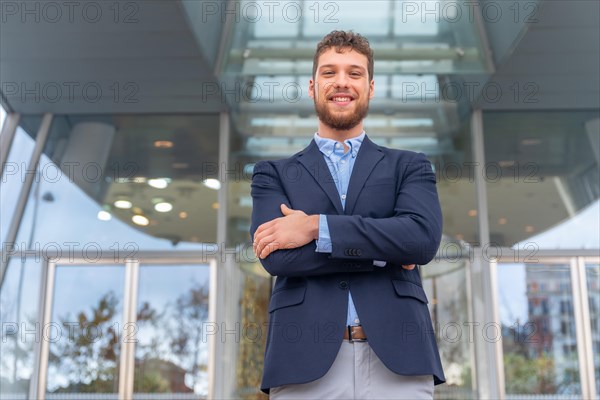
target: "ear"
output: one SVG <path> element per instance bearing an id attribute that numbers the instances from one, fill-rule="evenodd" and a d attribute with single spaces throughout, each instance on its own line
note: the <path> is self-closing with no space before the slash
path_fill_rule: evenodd
<path id="1" fill-rule="evenodd" d="M 374 96 L 374 80 L 372 79 L 369 85 L 369 90 L 370 88 L 369 95 L 369 99 L 372 99 Z"/>
<path id="2" fill-rule="evenodd" d="M 310 79 L 309 83 L 308 94 L 309 92 L 309 97 L 313 99 L 315 98 L 315 83 L 313 79 Z"/>

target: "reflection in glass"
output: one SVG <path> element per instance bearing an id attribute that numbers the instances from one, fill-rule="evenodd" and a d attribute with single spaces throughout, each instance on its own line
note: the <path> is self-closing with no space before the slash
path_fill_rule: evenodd
<path id="1" fill-rule="evenodd" d="M 39 262 L 13 257 L 10 261 L 0 293 L 0 324 L 1 328 L 0 359 L 0 399 L 8 399 L 18 395 L 25 396 L 28 392 L 34 364 L 34 349 L 40 337 L 40 331 L 38 315 L 41 269 Z"/>
<path id="2" fill-rule="evenodd" d="M 467 278 L 467 272 L 466 259 L 456 259 L 452 262 L 448 258 L 440 261 L 434 261 L 421 268 L 423 276 L 423 286 L 428 296 L 430 311 L 440 353 L 447 381 L 445 385 L 436 387 L 436 398 L 459 398 L 464 399 L 475 398 L 475 394 L 472 389 L 471 342 L 471 327 L 469 323 L 467 290 L 466 286 Z"/>
<path id="3" fill-rule="evenodd" d="M 521 395 L 536 394 L 543 398 L 552 395 L 576 395 L 581 393 L 575 324 L 569 265 L 519 264 L 498 264 L 498 275 L 499 313 L 502 327 L 505 379 L 505 388 L 507 395 Z"/>
<path id="4" fill-rule="evenodd" d="M 203 181 L 210 178 L 219 178 L 218 151 L 218 118 L 213 115 L 173 115 L 165 116 L 107 115 L 55 116 L 21 225 L 17 243 L 21 243 L 31 234 L 42 247 L 48 242 L 56 242 L 66 251 L 64 243 L 75 242 L 74 250 L 80 254 L 86 245 L 102 248 L 107 253 L 122 259 L 140 249 L 201 249 L 202 243 L 215 242 L 218 191 L 204 186 Z M 139 214 L 150 220 L 147 226 L 136 225 L 132 218 Z M 168 212 L 157 211 L 156 204 L 167 202 L 173 206 Z M 123 209 L 114 205 L 123 200 L 130 201 L 131 207 Z M 56 230 L 67 221 L 69 229 Z M 151 185 L 159 179 L 165 186 Z"/>
<path id="5" fill-rule="evenodd" d="M 137 314 L 137 334 L 134 379 L 135 398 L 143 399 L 146 393 L 165 393 L 164 397 L 153 395 L 152 398 L 171 399 L 174 393 L 178 393 L 177 398 L 196 399 L 208 396 L 208 342 L 210 329 L 215 327 L 208 327 L 209 291 L 209 267 L 205 265 L 188 265 L 166 266 L 141 266 L 140 272 Z"/>
<path id="6" fill-rule="evenodd" d="M 47 383 L 48 398 L 56 398 L 65 393 L 75 394 L 90 393 L 118 393 L 118 385 L 122 327 L 122 316 L 124 281 L 124 267 L 112 265 L 74 266 L 57 266 L 56 272 L 52 316 L 46 335 L 50 343 Z"/>
<path id="7" fill-rule="evenodd" d="M 240 268 L 243 278 L 243 282 L 239 300 L 240 308 L 240 317 L 241 333 L 238 348 L 238 356 L 236 370 L 236 396 L 245 400 L 255 400 L 268 398 L 259 390 L 262 376 L 264 349 L 265 349 L 268 320 L 268 305 L 272 284 L 270 278 L 258 263 L 241 263 Z"/>
<path id="8" fill-rule="evenodd" d="M 600 396 L 600 265 L 597 264 L 590 263 L 586 265 L 587 285 L 589 304 L 589 317 L 591 324 L 592 347 L 594 356 L 593 355 L 593 360 L 595 372 L 596 392 Z"/>

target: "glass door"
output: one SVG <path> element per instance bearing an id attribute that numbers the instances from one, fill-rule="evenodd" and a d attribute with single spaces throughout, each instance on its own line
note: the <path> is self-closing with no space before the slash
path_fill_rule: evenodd
<path id="1" fill-rule="evenodd" d="M 30 392 L 30 397 L 40 399 L 180 399 L 208 399 L 212 389 L 215 337 L 220 332 L 215 320 L 214 288 L 216 277 L 215 261 L 200 263 L 183 259 L 154 257 L 138 260 L 127 260 L 124 264 L 109 260 L 90 262 L 79 260 L 68 262 L 49 262 L 46 273 L 37 352 L 38 378 Z"/>

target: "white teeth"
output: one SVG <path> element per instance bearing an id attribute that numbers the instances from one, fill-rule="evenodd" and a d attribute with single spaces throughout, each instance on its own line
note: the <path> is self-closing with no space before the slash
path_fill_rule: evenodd
<path id="1" fill-rule="evenodd" d="M 352 99 L 348 97 L 334 97 L 333 100 L 335 101 L 344 102 L 349 101 Z"/>

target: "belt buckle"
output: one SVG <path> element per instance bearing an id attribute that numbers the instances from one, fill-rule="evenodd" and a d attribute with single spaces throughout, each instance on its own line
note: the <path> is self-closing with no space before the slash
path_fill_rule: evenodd
<path id="1" fill-rule="evenodd" d="M 353 338 L 352 331 L 353 326 L 349 325 L 347 326 L 349 342 L 365 342 L 368 340 L 366 339 L 357 339 Z"/>

